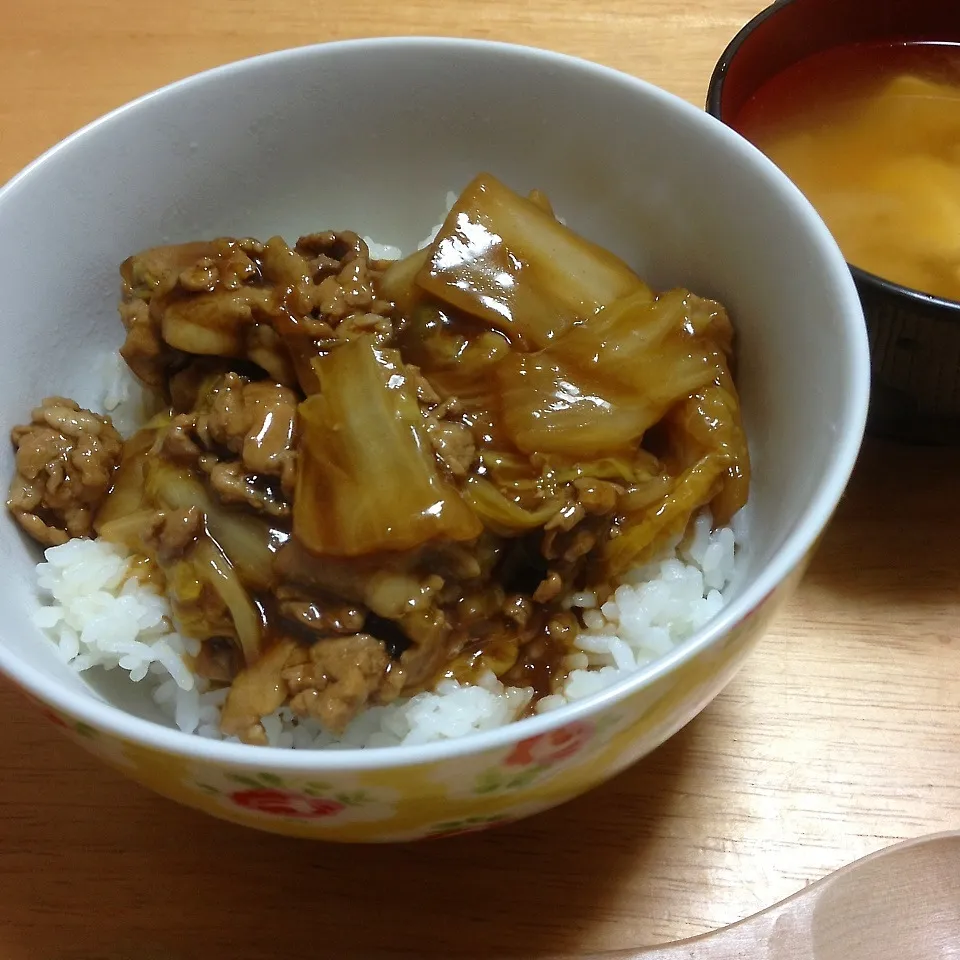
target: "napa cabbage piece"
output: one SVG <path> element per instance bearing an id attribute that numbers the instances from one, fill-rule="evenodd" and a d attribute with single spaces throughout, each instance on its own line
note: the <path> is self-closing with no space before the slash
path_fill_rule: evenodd
<path id="1" fill-rule="evenodd" d="M 302 432 L 301 456 L 293 515 L 293 534 L 313 553 L 342 557 L 411 549 L 432 540 L 468 541 L 482 533 L 481 523 L 439 469 L 424 428 L 413 379 L 396 350 L 378 348 L 372 337 L 364 336 L 338 346 L 327 355 L 313 361 L 322 391 L 304 400 L 299 409 Z"/>
<path id="2" fill-rule="evenodd" d="M 532 458 L 510 451 L 490 449 L 480 452 L 477 472 L 468 478 L 463 489 L 463 496 L 487 529 L 498 536 L 507 537 L 521 536 L 543 526 L 570 500 L 569 484 L 580 479 L 608 480 L 635 492 L 659 479 L 660 464 L 655 456 L 640 448 L 625 456 L 601 457 L 595 460 L 574 462 L 537 456 Z M 662 488 L 658 496 L 664 496 L 668 488 Z"/>
<path id="3" fill-rule="evenodd" d="M 714 521 L 718 526 L 726 526 L 747 501 L 751 470 L 748 443 L 742 424 L 739 397 L 728 367 L 724 362 L 715 381 L 674 407 L 665 418 L 664 427 L 676 460 L 684 468 L 706 457 L 717 457 L 725 466 L 718 482 L 718 489 L 709 502 Z"/>
<path id="4" fill-rule="evenodd" d="M 682 535 L 694 513 L 709 502 L 715 494 L 726 467 L 725 461 L 718 455 L 710 454 L 698 461 L 669 483 L 669 492 L 646 509 L 630 515 L 621 522 L 619 534 L 606 541 L 601 554 L 597 580 L 602 583 L 625 573 L 632 567 L 650 560 L 667 540 Z"/>
<path id="5" fill-rule="evenodd" d="M 605 577 L 618 577 L 633 566 L 649 561 L 667 540 L 681 536 L 695 513 L 706 506 L 710 507 L 715 525 L 724 527 L 746 502 L 750 484 L 750 457 L 740 413 L 739 398 L 725 358 L 721 358 L 714 381 L 678 403 L 667 414 L 661 426 L 667 448 L 664 458 L 665 473 L 650 483 L 637 486 L 621 498 L 618 534 L 607 541 L 602 552 L 600 568 Z"/>
<path id="6" fill-rule="evenodd" d="M 145 474 L 148 454 L 156 439 L 157 430 L 144 428 L 135 433 L 124 442 L 120 464 L 114 474 L 112 488 L 98 510 L 94 525 L 97 534 L 102 536 L 104 527 L 144 511 L 149 506 L 145 501 Z M 115 539 L 114 542 L 125 543 L 124 539 Z"/>
<path id="7" fill-rule="evenodd" d="M 490 481 L 476 476 L 471 476 L 466 481 L 463 492 L 464 497 L 474 513 L 488 530 L 500 536 L 518 536 L 541 527 L 557 512 L 560 504 L 552 500 L 533 508 L 528 508 L 516 499 L 510 499 Z"/>
<path id="8" fill-rule="evenodd" d="M 157 509 L 196 510 L 203 515 L 206 530 L 217 543 L 231 565 L 237 568 L 244 580 L 256 589 L 269 589 L 274 585 L 273 554 L 286 538 L 286 534 L 274 528 L 262 517 L 244 510 L 223 505 L 192 470 L 151 454 L 151 450 L 159 433 L 169 422 L 169 414 L 158 416 L 125 442 L 121 463 L 114 477 L 113 487 L 98 512 L 95 525 L 98 535 L 143 554 L 144 549 L 140 535 L 145 519 L 153 516 Z"/>
<path id="9" fill-rule="evenodd" d="M 425 293 L 417 284 L 416 279 L 422 269 L 428 265 L 432 254 L 431 247 L 425 247 L 402 259 L 394 261 L 386 268 L 380 279 L 378 290 L 380 296 L 394 303 L 403 316 L 408 316 Z"/>
<path id="10" fill-rule="evenodd" d="M 199 640 L 230 638 L 236 642 L 245 664 L 253 664 L 260 656 L 263 637 L 263 622 L 259 611 L 236 570 L 216 543 L 208 536 L 202 536 L 180 557 L 173 560 L 152 557 L 164 574 L 165 592 L 170 602 L 177 628 L 185 635 Z M 116 542 L 115 538 L 124 523 L 121 519 L 103 535 Z"/>
<path id="11" fill-rule="evenodd" d="M 551 202 L 546 194 L 538 188 L 533 188 L 526 197 L 529 201 L 556 220 L 556 215 Z"/>
<path id="12" fill-rule="evenodd" d="M 210 495 L 207 488 L 192 471 L 163 460 L 150 460 L 146 477 L 146 489 L 149 499 L 161 506 L 184 510 L 194 508 L 203 514 L 207 531 L 220 548 L 230 564 L 238 570 L 245 581 L 257 589 L 269 589 L 274 586 L 275 576 L 273 566 L 274 553 L 285 538 L 281 532 L 274 529 L 261 517 L 241 509 L 226 507 L 215 497 Z"/>
<path id="13" fill-rule="evenodd" d="M 190 470 L 150 456 L 156 430 L 143 429 L 128 440 L 114 487 L 97 516 L 98 535 L 153 560 L 163 575 L 166 590 L 180 630 L 193 638 L 232 637 L 237 641 L 246 664 L 259 658 L 263 629 L 262 618 L 245 585 L 267 590 L 273 583 L 273 555 L 277 533 L 256 516 L 222 506 Z M 195 509 L 204 515 L 204 532 L 181 556 L 171 560 L 155 555 L 144 536 L 151 530 L 158 511 L 171 508 L 179 510 Z"/>
<path id="14" fill-rule="evenodd" d="M 253 664 L 260 656 L 263 624 L 258 610 L 237 574 L 236 570 L 219 547 L 209 538 L 201 537 L 191 552 L 175 566 L 191 572 L 199 583 L 208 586 L 214 591 L 228 611 L 246 664 Z M 209 624 L 204 624 L 207 636 L 217 636 Z M 195 628 L 190 636 L 203 637 L 204 633 Z"/>
<path id="15" fill-rule="evenodd" d="M 532 457 L 513 452 L 491 448 L 482 450 L 479 457 L 479 473 L 493 482 L 501 489 L 508 489 L 518 497 L 530 496 L 542 500 L 545 495 L 557 495 L 565 485 L 575 480 L 589 478 L 633 485 L 646 481 L 657 475 L 661 466 L 656 456 L 641 448 L 619 456 L 602 456 L 592 460 L 571 459 L 538 455 Z"/>
<path id="16" fill-rule="evenodd" d="M 472 407 L 489 407 L 490 391 L 494 367 L 510 353 L 510 345 L 504 335 L 470 316 L 447 306 L 439 304 L 431 298 L 422 297 L 406 317 L 397 339 L 397 345 L 406 361 L 418 366 L 441 397 L 454 397 Z"/>
<path id="17" fill-rule="evenodd" d="M 439 299 L 476 317 L 507 335 L 515 346 L 524 349 L 541 349 L 564 334 L 577 321 L 593 316 L 603 307 L 645 286 L 630 268 L 610 252 L 582 238 L 557 220 L 541 201 L 522 198 L 487 173 L 476 178 L 460 195 L 430 248 L 430 260 L 415 278 L 420 287 Z"/>
<path id="18" fill-rule="evenodd" d="M 591 461 L 579 461 L 567 464 L 554 460 L 549 463 L 551 473 L 557 482 L 569 482 L 574 480 L 590 478 L 624 484 L 635 485 L 649 481 L 656 476 L 660 466 L 656 457 L 641 447 L 625 456 L 621 455 L 603 456 Z"/>
<path id="19" fill-rule="evenodd" d="M 717 378 L 727 347 L 729 322 L 719 305 L 679 289 L 656 298 L 644 287 L 573 328 L 565 337 L 538 353 L 512 355 L 497 367 L 504 427 L 517 448 L 528 453 L 538 452 L 590 458 L 624 454 L 675 404 Z"/>

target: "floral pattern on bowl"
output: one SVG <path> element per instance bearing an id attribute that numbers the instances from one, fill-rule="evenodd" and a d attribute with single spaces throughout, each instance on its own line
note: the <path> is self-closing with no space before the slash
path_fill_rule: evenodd
<path id="1" fill-rule="evenodd" d="M 44 715 L 72 738 L 113 767 L 160 794 L 225 820 L 285 835 L 346 842 L 402 841 L 454 836 L 516 821 L 584 793 L 651 751 L 698 712 L 728 682 L 800 574 L 800 568 L 723 639 L 652 682 L 593 715 L 496 749 L 465 750 L 454 758 L 370 769 L 304 774 L 268 764 L 240 767 L 195 760 L 115 737 L 37 703 Z"/>
<path id="2" fill-rule="evenodd" d="M 312 780 L 291 785 L 289 781 L 273 773 L 261 772 L 254 774 L 229 773 L 219 778 L 218 785 L 197 780 L 196 786 L 208 795 L 217 799 L 228 811 L 232 808 L 270 818 L 281 818 L 289 820 L 328 820 L 339 823 L 389 819 L 395 811 L 391 801 L 396 799 L 396 794 L 383 789 L 374 793 L 363 788 L 345 789 L 328 781 Z"/>

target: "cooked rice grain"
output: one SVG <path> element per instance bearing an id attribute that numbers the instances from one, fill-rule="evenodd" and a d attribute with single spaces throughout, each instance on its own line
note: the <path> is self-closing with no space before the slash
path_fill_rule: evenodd
<path id="1" fill-rule="evenodd" d="M 218 718 L 228 691 L 207 689 L 206 681 L 194 677 L 190 659 L 199 652 L 199 643 L 175 632 L 167 599 L 128 575 L 130 561 L 122 550 L 106 542 L 77 539 L 45 551 L 46 562 L 37 566 L 37 585 L 45 604 L 36 610 L 33 621 L 50 636 L 61 658 L 77 671 L 122 669 L 147 691 L 162 712 L 184 732 L 222 740 Z M 633 570 L 600 609 L 594 592 L 581 592 L 569 596 L 564 606 L 578 613 L 584 628 L 563 664 L 567 672 L 555 692 L 538 700 L 533 709 L 540 714 L 599 691 L 667 653 L 711 619 L 725 602 L 722 593 L 733 577 L 735 544 L 745 538 L 742 513 L 730 527 L 713 531 L 709 512 L 698 515 L 683 542 L 673 546 L 656 562 Z M 434 689 L 387 706 L 368 708 L 337 738 L 284 707 L 262 721 L 271 746 L 302 749 L 338 749 L 418 744 L 459 737 L 511 723 L 528 709 L 533 693 L 529 689 L 503 686 L 491 673 L 472 686 L 445 679 Z M 116 353 L 107 360 L 105 408 L 122 434 L 127 436 L 153 412 L 147 394 Z M 395 258 L 401 251 L 365 237 L 373 256 Z M 417 248 L 429 246 L 439 228 L 438 224 Z M 453 207 L 457 194 L 447 193 L 446 213 Z"/>
<path id="2" fill-rule="evenodd" d="M 205 681 L 194 678 L 190 661 L 199 651 L 199 643 L 175 632 L 167 599 L 129 574 L 129 559 L 122 549 L 103 541 L 75 539 L 45 551 L 45 562 L 37 566 L 37 584 L 46 603 L 34 613 L 34 622 L 49 635 L 62 659 L 79 672 L 94 668 L 126 670 L 130 680 L 142 685 L 163 713 L 182 731 L 220 740 L 219 716 L 227 691 L 208 689 Z M 711 518 L 705 511 L 696 518 L 685 540 L 656 562 L 632 571 L 599 609 L 595 593 L 573 593 L 564 605 L 579 614 L 584 627 L 563 664 L 567 672 L 553 693 L 535 702 L 534 711 L 544 713 L 593 694 L 658 659 L 705 624 L 723 607 L 723 591 L 734 573 L 735 534 L 731 528 L 711 529 Z M 270 746 L 300 749 L 334 749 L 412 745 L 456 738 L 510 723 L 527 711 L 534 692 L 527 688 L 505 687 L 491 673 L 472 686 L 445 679 L 434 689 L 387 706 L 367 708 L 338 738 L 284 707 L 263 721 Z"/>

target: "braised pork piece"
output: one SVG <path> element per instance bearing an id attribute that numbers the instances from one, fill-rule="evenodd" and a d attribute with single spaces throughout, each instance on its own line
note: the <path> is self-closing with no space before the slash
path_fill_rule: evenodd
<path id="1" fill-rule="evenodd" d="M 215 685 L 230 686 L 220 726 L 249 744 L 267 742 L 260 720 L 283 704 L 337 734 L 364 708 L 429 688 L 444 675 L 467 682 L 488 669 L 505 683 L 550 693 L 581 624 L 562 602 L 573 591 L 589 588 L 606 595 L 629 568 L 650 558 L 708 504 L 717 524 L 726 524 L 747 498 L 750 465 L 731 371 L 733 331 L 723 306 L 679 289 L 656 296 L 622 261 L 561 225 L 540 193 L 520 198 L 490 176 L 480 176 L 464 190 L 431 246 L 401 261 L 379 261 L 354 232 L 327 232 L 301 237 L 292 248 L 282 240 L 221 239 L 146 250 L 122 264 L 123 358 L 164 409 L 124 442 L 108 420 L 60 397 L 47 399 L 12 436 L 18 458 L 8 506 L 25 531 L 44 545 L 96 534 L 133 552 L 135 572 L 167 595 L 179 630 L 202 643 L 192 668 Z"/>

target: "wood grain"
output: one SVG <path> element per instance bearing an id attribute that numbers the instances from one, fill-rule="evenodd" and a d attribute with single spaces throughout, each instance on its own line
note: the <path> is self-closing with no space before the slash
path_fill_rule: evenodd
<path id="1" fill-rule="evenodd" d="M 783 901 L 734 924 L 692 938 L 653 947 L 580 955 L 580 960 L 802 960 L 941 960 L 960 939 L 960 832 L 954 831 L 929 835 L 895 844 L 828 875 Z M 545 960 L 574 960 L 569 954 Z"/>
<path id="2" fill-rule="evenodd" d="M 6 960 L 185 960 L 196 957 L 366 957 L 380 950 L 411 957 L 521 956 L 630 947 L 695 935 L 756 912 L 839 866 L 896 840 L 960 826 L 960 512 L 956 511 L 960 452 L 869 444 L 848 494 L 801 589 L 736 682 L 705 713 L 653 756 L 591 795 L 523 824 L 486 834 L 417 846 L 343 848 L 288 841 L 235 828 L 173 806 L 108 772 L 26 713 L 16 692 L 0 688 L 0 760 L 6 772 L 0 794 L 0 955 Z M 10 175 L 58 138 L 136 94 L 209 66 L 267 50 L 328 39 L 377 34 L 460 34 L 530 43 L 581 55 L 633 72 L 701 105 L 712 65 L 731 36 L 762 0 L 487 0 L 483 4 L 429 0 L 375 0 L 344 7 L 290 0 L 168 0 L 166 6 L 121 0 L 0 0 L 0 179 Z"/>

